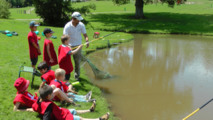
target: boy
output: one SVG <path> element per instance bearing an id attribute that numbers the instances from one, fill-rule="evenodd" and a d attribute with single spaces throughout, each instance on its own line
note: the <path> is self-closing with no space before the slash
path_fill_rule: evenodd
<path id="1" fill-rule="evenodd" d="M 59 46 L 58 51 L 58 55 L 59 67 L 65 70 L 66 72 L 65 79 L 67 82 L 70 78 L 70 74 L 73 70 L 73 66 L 71 60 L 71 55 L 76 53 L 81 49 L 83 45 L 78 45 L 80 46 L 76 49 L 72 51 L 70 46 L 69 45 L 69 36 L 65 35 L 64 35 L 61 37 L 62 45 Z"/>
<path id="2" fill-rule="evenodd" d="M 35 21 L 31 21 L 29 25 L 31 30 L 28 35 L 28 39 L 29 49 L 30 57 L 32 66 L 35 70 L 35 66 L 37 63 L 38 59 L 38 55 L 41 55 L 40 48 L 38 43 L 38 39 L 37 36 L 34 32 L 37 30 L 37 26 L 39 26 Z"/>
<path id="3" fill-rule="evenodd" d="M 42 62 L 37 66 L 39 67 L 37 67 L 41 74 L 42 74 L 41 78 L 42 82 L 39 89 L 40 91 L 40 89 L 44 84 L 45 86 L 45 82 L 48 86 L 51 82 L 51 81 L 55 79 L 55 72 L 51 70 L 48 70 L 49 67 L 46 62 Z M 69 103 L 73 103 L 75 106 L 75 103 L 71 100 L 69 99 L 67 95 L 63 92 L 62 93 L 61 89 L 57 88 L 53 85 L 50 86 L 54 89 L 53 93 L 56 97 L 57 96 L 58 99 L 56 100 L 60 100 L 62 101 L 64 100 L 68 102 Z"/>
<path id="4" fill-rule="evenodd" d="M 77 110 L 77 111 L 73 109 L 68 110 L 68 109 L 63 108 L 59 108 L 56 104 L 51 101 L 51 100 L 53 97 L 53 90 L 50 86 L 44 85 L 40 90 L 39 92 L 41 99 L 37 99 L 39 100 L 32 105 L 33 110 L 37 112 L 43 116 L 43 120 L 108 120 L 109 118 L 109 113 L 108 113 L 100 118 L 92 119 L 88 119 L 77 116 L 75 115 L 78 113 L 85 113 L 94 111 L 95 108 L 93 104 L 89 110 Z"/>
<path id="5" fill-rule="evenodd" d="M 92 91 L 90 91 L 87 95 L 83 96 L 85 95 L 75 95 L 78 93 L 72 90 L 72 85 L 68 82 L 64 83 L 66 82 L 63 82 L 63 81 L 65 77 L 65 70 L 64 70 L 60 68 L 58 69 L 56 69 L 55 74 L 56 79 L 51 81 L 51 83 L 50 84 L 53 89 L 57 88 L 62 89 L 60 90 L 67 94 L 68 97 L 73 99 L 73 101 L 78 102 L 89 102 L 96 101 L 91 99 L 92 93 Z M 56 99 L 57 101 L 57 98 Z"/>
<path id="6" fill-rule="evenodd" d="M 32 94 L 27 91 L 29 84 L 29 80 L 27 80 L 25 79 L 21 77 L 19 78 L 15 81 L 14 86 L 17 90 L 17 93 L 15 98 L 13 102 L 14 106 L 14 111 L 31 111 L 33 112 L 32 106 L 34 102 L 36 102 L 38 98 L 36 94 L 36 96 L 33 96 Z"/>
<path id="7" fill-rule="evenodd" d="M 50 70 L 52 68 L 50 67 L 58 64 L 56 53 L 54 49 L 54 46 L 51 40 L 50 39 L 53 33 L 54 33 L 51 29 L 47 28 L 43 30 L 43 32 L 46 37 L 45 41 L 44 39 L 43 54 L 43 61 L 45 61 L 48 65 Z"/>

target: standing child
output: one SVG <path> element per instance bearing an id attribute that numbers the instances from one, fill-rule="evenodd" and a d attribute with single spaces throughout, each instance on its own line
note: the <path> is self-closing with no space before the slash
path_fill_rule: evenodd
<path id="1" fill-rule="evenodd" d="M 89 110 L 78 110 L 72 109 L 68 110 L 68 109 L 58 107 L 55 103 L 50 100 L 53 98 L 53 90 L 50 86 L 44 85 L 40 90 L 39 92 L 41 99 L 37 99 L 39 100 L 33 104 L 33 110 L 37 112 L 43 116 L 43 120 L 108 120 L 109 118 L 109 113 L 108 113 L 103 116 L 99 118 L 91 119 L 83 118 L 79 116 L 75 115 L 89 112 L 93 112 L 95 109 L 94 103 Z"/>
<path id="2" fill-rule="evenodd" d="M 71 55 L 76 53 L 81 49 L 83 45 L 79 45 L 78 48 L 72 51 L 70 46 L 69 45 L 69 36 L 65 35 L 64 35 L 61 37 L 62 45 L 59 46 L 58 51 L 58 55 L 59 67 L 65 70 L 66 71 L 65 80 L 68 81 L 69 81 L 70 77 L 70 74 L 73 70 L 73 66 L 71 60 Z"/>
<path id="3" fill-rule="evenodd" d="M 30 30 L 31 30 L 28 35 L 28 39 L 29 49 L 30 57 L 32 66 L 35 70 L 35 67 L 37 63 L 38 59 L 38 55 L 41 55 L 40 49 L 37 36 L 35 33 L 36 29 L 37 31 L 37 26 L 39 26 L 35 21 L 31 21 L 29 25 L 30 26 Z"/>
<path id="4" fill-rule="evenodd" d="M 38 97 L 37 96 L 33 96 L 32 94 L 27 91 L 29 84 L 29 80 L 24 79 L 24 78 L 21 77 L 19 78 L 15 81 L 14 86 L 17 90 L 17 93 L 15 98 L 13 102 L 14 106 L 14 111 L 33 111 L 32 107 L 33 103 L 37 101 Z"/>
<path id="5" fill-rule="evenodd" d="M 50 67 L 58 64 L 56 53 L 54 49 L 54 46 L 51 40 L 50 39 L 53 33 L 54 33 L 51 29 L 47 28 L 43 30 L 43 32 L 46 37 L 45 41 L 44 39 L 43 54 L 43 61 L 45 61 L 48 65 L 50 70 L 52 68 Z"/>

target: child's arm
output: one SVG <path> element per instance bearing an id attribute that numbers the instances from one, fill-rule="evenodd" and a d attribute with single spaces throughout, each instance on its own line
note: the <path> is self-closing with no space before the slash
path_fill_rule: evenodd
<path id="1" fill-rule="evenodd" d="M 83 46 L 84 45 L 79 45 L 78 48 L 72 51 L 71 54 L 76 54 Z"/>
<path id="2" fill-rule="evenodd" d="M 53 63 L 54 61 L 51 55 L 50 50 L 50 46 L 51 45 L 47 44 L 47 53 L 50 59 L 50 62 Z"/>
<path id="3" fill-rule="evenodd" d="M 40 50 L 39 46 L 36 45 L 36 43 L 32 42 L 33 47 L 34 47 L 39 51 L 37 52 L 41 53 Z"/>
<path id="4" fill-rule="evenodd" d="M 44 115 L 43 116 L 43 120 L 50 120 L 51 118 L 52 108 L 52 104 L 50 104 L 45 111 Z"/>
<path id="5" fill-rule="evenodd" d="M 21 103 L 20 102 L 16 102 L 15 106 L 14 104 L 14 109 L 12 110 L 17 111 L 27 111 L 34 112 L 32 108 L 23 109 L 19 109 L 19 107 Z"/>

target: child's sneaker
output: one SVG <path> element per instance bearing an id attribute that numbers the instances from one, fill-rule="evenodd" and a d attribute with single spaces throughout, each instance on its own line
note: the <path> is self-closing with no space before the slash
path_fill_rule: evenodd
<path id="1" fill-rule="evenodd" d="M 92 95 L 92 91 L 89 91 L 86 95 L 86 99 L 89 100 L 90 100 Z"/>
<path id="2" fill-rule="evenodd" d="M 109 118 L 110 113 L 108 111 L 108 113 L 104 115 L 100 118 L 98 119 L 103 120 L 108 120 Z"/>
<path id="3" fill-rule="evenodd" d="M 96 101 L 93 101 L 93 103 L 90 109 L 90 112 L 94 112 L 96 107 Z"/>

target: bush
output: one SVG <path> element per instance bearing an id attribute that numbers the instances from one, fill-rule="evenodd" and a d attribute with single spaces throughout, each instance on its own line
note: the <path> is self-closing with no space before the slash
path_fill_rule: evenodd
<path id="1" fill-rule="evenodd" d="M 3 0 L 0 0 L 0 18 L 5 18 L 5 19 L 9 18 L 10 14 L 9 10 L 10 6 L 10 5 L 7 1 Z"/>

